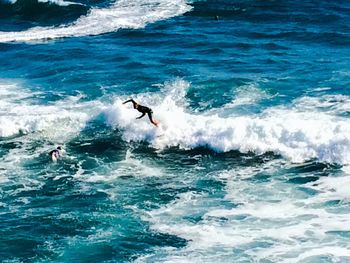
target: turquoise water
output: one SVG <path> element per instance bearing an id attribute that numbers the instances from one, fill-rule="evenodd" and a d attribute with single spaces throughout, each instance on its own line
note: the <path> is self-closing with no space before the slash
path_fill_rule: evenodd
<path id="1" fill-rule="evenodd" d="M 5 262 L 294 262 L 350 262 L 349 172 L 350 156 L 350 97 L 349 84 L 350 4 L 343 1 L 186 1 L 182 0 L 88 1 L 2 1 L 0 7 L 0 261 Z M 135 120 L 140 114 L 122 102 L 130 97 L 151 108 L 161 124 L 157 129 L 146 118 Z M 52 162 L 47 153 L 61 144 L 66 151 L 57 162 Z"/>

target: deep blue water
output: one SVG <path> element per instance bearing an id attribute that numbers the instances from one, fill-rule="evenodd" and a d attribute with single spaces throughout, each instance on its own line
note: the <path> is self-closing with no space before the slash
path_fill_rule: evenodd
<path id="1" fill-rule="evenodd" d="M 350 3 L 343 1 L 269 1 L 247 0 L 187 1 L 183 0 L 88 1 L 0 0 L 0 262 L 296 262 L 350 262 L 350 168 L 350 49 Z M 122 105 L 127 98 L 133 98 L 142 104 L 151 107 L 160 126 L 155 128 L 146 117 L 135 121 L 139 114 L 130 104 Z M 52 161 L 47 153 L 61 144 L 66 151 L 56 163 Z"/>

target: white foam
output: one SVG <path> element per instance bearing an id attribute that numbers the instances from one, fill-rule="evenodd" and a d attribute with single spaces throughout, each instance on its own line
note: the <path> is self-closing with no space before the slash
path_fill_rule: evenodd
<path id="1" fill-rule="evenodd" d="M 38 0 L 38 2 L 47 3 L 51 3 L 61 6 L 77 5 L 82 5 L 81 3 L 71 2 L 72 1 L 56 0 Z"/>
<path id="2" fill-rule="evenodd" d="M 57 139 L 61 142 L 80 131 L 84 127 L 86 122 L 96 114 L 100 113 L 102 105 L 98 102 L 78 102 L 70 97 L 64 100 L 51 105 L 39 105 L 34 103 L 31 99 L 34 94 L 22 88 L 18 84 L 10 83 L 0 84 L 1 91 L 0 92 L 0 137 L 7 137 L 21 134 L 26 134 L 40 131 L 42 136 L 50 138 L 55 141 Z"/>
<path id="3" fill-rule="evenodd" d="M 56 138 L 73 135 L 81 130 L 89 119 L 103 110 L 108 125 L 121 128 L 124 141 L 145 141 L 150 143 L 152 147 L 159 149 L 175 146 L 185 149 L 189 149 L 204 146 L 219 152 L 238 150 L 242 152 L 254 152 L 258 154 L 270 151 L 281 155 L 294 162 L 302 162 L 313 158 L 322 162 L 344 164 L 350 164 L 350 124 L 347 118 L 334 115 L 328 112 L 318 111 L 316 107 L 304 109 L 304 100 L 298 99 L 289 107 L 277 107 L 271 108 L 256 116 L 230 116 L 223 118 L 215 114 L 201 113 L 194 113 L 187 108 L 186 95 L 190 83 L 179 79 L 164 85 L 160 92 L 141 94 L 134 98 L 147 106 L 151 106 L 154 112 L 154 118 L 160 120 L 161 124 L 159 129 L 150 124 L 147 116 L 140 120 L 134 119 L 141 114 L 134 110 L 130 104 L 123 105 L 122 101 L 127 97 L 116 99 L 113 105 L 107 108 L 100 101 L 80 102 L 82 94 L 65 99 L 50 105 L 36 105 L 31 99 L 33 94 L 13 83 L 6 83 L 0 84 L 0 137 L 7 137 L 22 133 L 42 132 L 43 136 Z M 340 104 L 348 104 L 349 98 L 343 95 L 341 100 L 336 100 Z"/>
<path id="4" fill-rule="evenodd" d="M 9 182 L 9 180 L 5 175 L 1 175 L 1 171 L 0 173 L 0 184 L 3 184 Z"/>
<path id="5" fill-rule="evenodd" d="M 227 195 L 225 199 L 239 205 L 233 208 L 225 208 L 220 202 L 216 203 L 205 194 L 184 193 L 179 195 L 175 201 L 159 209 L 143 213 L 143 219 L 151 223 L 151 228 L 157 231 L 182 237 L 188 241 L 187 246 L 169 251 L 160 250 L 143 258 L 150 261 L 173 262 L 211 262 L 219 260 L 225 262 L 247 261 L 256 262 L 298 262 L 309 259 L 319 260 L 322 256 L 328 256 L 336 262 L 341 262 L 342 257 L 349 259 L 350 247 L 346 236 L 350 229 L 350 220 L 346 207 L 335 210 L 324 206 L 325 197 L 321 194 L 306 195 L 301 192 L 292 184 L 284 183 L 278 178 L 259 183 L 246 179 L 264 171 L 278 177 L 273 164 L 271 171 L 265 168 L 270 166 L 266 163 L 266 167 L 256 169 L 240 168 L 224 172 L 218 175 L 219 178 L 225 178 Z M 201 209 L 204 214 L 197 223 L 187 219 Z M 328 183 L 320 184 L 324 186 Z"/>
<path id="6" fill-rule="evenodd" d="M 331 90 L 331 87 L 319 87 L 312 90 L 315 92 L 319 92 L 324 91 Z"/>
<path id="7" fill-rule="evenodd" d="M 295 102 L 297 109 L 301 110 L 302 111 L 318 109 L 321 111 L 333 114 L 346 114 L 350 113 L 350 100 L 348 96 L 342 95 L 322 95 L 324 96 L 311 97 L 307 96 L 296 100 Z"/>
<path id="8" fill-rule="evenodd" d="M 265 91 L 261 89 L 254 83 L 246 85 L 245 85 L 240 87 L 236 89 L 235 94 L 236 92 L 235 97 L 232 102 L 229 103 L 224 106 L 227 108 L 233 107 L 250 104 L 254 104 L 258 102 L 263 99 L 268 99 L 274 97 Z"/>
<path id="9" fill-rule="evenodd" d="M 125 159 L 116 163 L 112 165 L 109 164 L 107 167 L 102 162 L 97 171 L 95 171 L 91 174 L 84 174 L 79 169 L 74 178 L 81 180 L 85 182 L 90 182 L 94 183 L 103 182 L 113 183 L 116 179 L 122 176 L 129 176 L 152 177 L 154 176 L 159 177 L 163 175 L 163 173 L 161 169 L 152 165 L 148 163 L 143 160 L 139 160 L 133 156 L 131 152 L 128 149 Z M 106 175 L 106 170 L 109 171 Z"/>
<path id="10" fill-rule="evenodd" d="M 305 260 L 314 256 L 320 256 L 318 255 L 337 257 L 337 261 L 334 262 L 342 262 L 340 257 L 346 257 L 350 258 L 350 249 L 334 246 L 328 246 L 320 248 L 315 248 L 305 252 L 300 255 L 294 260 L 288 260 L 284 262 L 299 262 Z"/>
<path id="11" fill-rule="evenodd" d="M 85 161 L 79 161 L 78 166 L 79 170 L 75 173 L 74 178 L 85 183 L 101 184 L 102 183 L 110 185 L 115 185 L 115 187 L 109 187 L 106 189 L 100 189 L 99 191 L 103 192 L 108 195 L 110 200 L 114 200 L 119 198 L 120 182 L 119 177 L 138 177 L 142 178 L 155 177 L 160 177 L 164 175 L 164 173 L 161 168 L 160 168 L 148 161 L 140 160 L 133 156 L 133 155 L 129 149 L 126 153 L 125 159 L 117 162 L 109 163 L 105 163 L 98 158 L 88 157 L 92 159 L 99 164 L 93 170 L 85 171 L 82 167 L 82 163 Z"/>
<path id="12" fill-rule="evenodd" d="M 17 0 L 1 0 L 6 3 L 6 2 L 12 4 L 16 3 Z"/>
<path id="13" fill-rule="evenodd" d="M 55 4 L 61 6 L 78 5 L 82 5 L 81 3 L 71 2 L 72 1 L 56 0 L 38 0 L 38 2 L 45 3 L 50 3 Z M 17 0 L 4 0 L 2 1 L 7 2 L 13 4 L 17 2 Z"/>
<path id="14" fill-rule="evenodd" d="M 350 203 L 350 194 L 349 190 L 350 182 L 350 177 L 348 174 L 347 176 L 325 177 L 320 178 L 317 182 L 316 184 L 312 183 L 309 184 L 309 187 L 313 188 L 321 192 L 320 193 L 318 197 L 318 198 L 323 200 L 325 201 L 336 200 L 340 200 L 344 202 Z"/>
<path id="15" fill-rule="evenodd" d="M 125 28 L 137 29 L 145 27 L 148 23 L 152 23 L 161 20 L 180 15 L 190 10 L 190 6 L 186 4 L 185 0 L 136 0 L 132 1 L 126 0 L 121 0 L 116 2 L 107 8 L 92 8 L 86 16 L 83 16 L 71 24 L 54 27 L 35 27 L 25 31 L 17 32 L 0 32 L 0 42 L 19 42 L 34 41 L 68 37 L 75 37 L 93 35 L 97 35 L 105 33 L 117 31 L 118 29 Z"/>
<path id="16" fill-rule="evenodd" d="M 184 100 L 189 84 L 181 79 L 166 85 L 163 93 L 145 94 L 136 97 L 141 103 L 152 107 L 155 119 L 160 119 L 161 127 L 157 129 L 150 124 L 147 117 L 141 120 L 134 120 L 140 114 L 132 109 L 131 105 L 122 105 L 122 98 L 117 98 L 114 104 L 105 111 L 107 124 L 123 129 L 123 138 L 127 141 L 147 141 L 154 147 L 160 149 L 173 146 L 188 149 L 204 146 L 219 152 L 225 152 L 233 150 L 238 150 L 244 153 L 253 152 L 259 154 L 271 151 L 284 157 L 294 162 L 302 162 L 306 160 L 313 159 L 323 162 L 343 164 L 350 164 L 350 124 L 349 119 L 312 109 L 306 110 L 300 110 L 298 102 L 290 108 L 284 107 L 270 108 L 261 114 L 254 116 L 231 116 L 223 118 L 215 114 L 195 114 L 187 109 Z"/>

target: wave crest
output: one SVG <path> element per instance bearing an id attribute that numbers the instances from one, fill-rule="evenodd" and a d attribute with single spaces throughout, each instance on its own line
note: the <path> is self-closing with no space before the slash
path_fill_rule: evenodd
<path id="1" fill-rule="evenodd" d="M 289 106 L 272 107 L 259 114 L 247 116 L 238 116 L 231 114 L 224 114 L 228 107 L 222 107 L 216 111 L 198 112 L 192 111 L 188 106 L 186 97 L 190 84 L 183 80 L 180 79 L 167 83 L 161 88 L 160 92 L 135 95 L 134 99 L 144 105 L 152 107 L 154 114 L 154 118 L 160 121 L 161 125 L 157 128 L 150 123 L 147 116 L 140 120 L 134 120 L 141 114 L 134 110 L 130 104 L 121 104 L 128 97 L 116 98 L 112 105 L 104 103 L 100 100 L 85 102 L 80 101 L 80 97 L 67 97 L 60 101 L 50 105 L 37 105 L 32 101 L 33 94 L 23 89 L 19 90 L 17 85 L 11 84 L 0 84 L 0 137 L 6 137 L 24 133 L 37 133 L 41 136 L 54 138 L 59 137 L 71 138 L 73 134 L 77 134 L 85 126 L 88 121 L 97 116 L 103 116 L 107 125 L 120 130 L 123 141 L 148 142 L 151 147 L 162 150 L 172 146 L 187 149 L 206 147 L 217 152 L 225 152 L 237 150 L 243 153 L 252 152 L 259 154 L 270 152 L 280 155 L 293 162 L 302 162 L 313 159 L 320 162 L 350 165 L 350 124 L 347 117 L 341 117 L 334 107 L 330 111 L 326 111 L 321 107 L 305 108 L 305 101 L 310 101 L 306 98 L 296 100 Z M 350 98 L 342 96 L 338 103 L 346 105 Z M 311 103 L 323 105 L 324 100 L 331 101 L 328 95 L 323 99 Z M 338 111 L 342 112 L 344 108 L 339 106 Z"/>
<path id="2" fill-rule="evenodd" d="M 47 3 L 55 4 L 60 6 L 77 5 L 82 5 L 81 3 L 71 2 L 72 1 L 56 0 L 36 0 L 34 1 L 25 1 L 28 2 Z M 14 4 L 19 2 L 23 2 L 20 0 L 2 0 L 1 2 L 9 4 Z"/>
<path id="3" fill-rule="evenodd" d="M 161 1 L 151 0 L 136 0 L 134 1 L 122 0 L 113 4 L 107 8 L 92 8 L 86 16 L 82 16 L 73 23 L 56 27 L 36 27 L 20 32 L 0 32 L 0 42 L 20 42 L 35 41 L 67 37 L 77 37 L 91 35 L 97 35 L 112 32 L 122 28 L 129 28 L 136 29 L 145 27 L 149 23 L 180 15 L 192 9 L 184 0 L 165 0 Z"/>
<path id="4" fill-rule="evenodd" d="M 186 149 L 190 149 L 198 147 L 207 147 L 217 152 L 225 152 L 235 150 L 245 153 L 252 152 L 259 154 L 267 152 L 275 152 L 294 162 L 302 162 L 313 158 L 321 162 L 345 164 L 350 164 L 350 123 L 344 118 L 317 111 L 299 111 L 297 104 L 291 108 L 272 108 L 256 116 L 238 116 L 220 117 L 216 114 L 209 115 L 190 112 L 183 103 L 184 93 L 189 84 L 184 81 L 178 80 L 173 83 L 167 84 L 166 91 L 163 96 L 150 94 L 138 96 L 140 102 L 153 107 L 155 118 L 160 120 L 162 126 L 156 129 L 146 120 L 134 120 L 139 115 L 136 111 L 122 104 L 122 100 L 117 99 L 114 104 L 105 111 L 106 121 L 111 126 L 120 128 L 123 132 L 123 138 L 127 141 L 146 141 L 156 148 L 161 149 L 174 146 Z"/>

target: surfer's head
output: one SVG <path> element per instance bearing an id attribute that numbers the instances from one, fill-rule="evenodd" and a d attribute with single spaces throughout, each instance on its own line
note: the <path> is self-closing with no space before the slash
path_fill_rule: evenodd
<path id="1" fill-rule="evenodd" d="M 49 152 L 49 154 L 51 157 L 52 161 L 56 161 L 60 158 L 62 149 L 61 146 L 58 146 L 57 148 Z"/>

